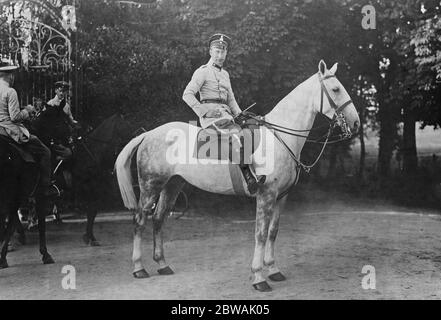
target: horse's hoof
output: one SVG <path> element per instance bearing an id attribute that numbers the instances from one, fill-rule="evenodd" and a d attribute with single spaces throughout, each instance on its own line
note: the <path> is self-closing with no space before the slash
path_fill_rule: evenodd
<path id="1" fill-rule="evenodd" d="M 43 256 L 42 260 L 44 264 L 51 264 L 55 263 L 55 262 L 51 256 L 50 254 L 47 254 Z"/>
<path id="2" fill-rule="evenodd" d="M 266 281 L 264 281 L 254 284 L 253 285 L 254 289 L 261 292 L 268 292 L 272 291 L 272 289 Z"/>
<path id="3" fill-rule="evenodd" d="M 4 269 L 9 267 L 6 259 L 1 259 L 0 262 L 0 269 Z"/>
<path id="4" fill-rule="evenodd" d="M 84 234 L 82 237 L 83 242 L 87 245 L 89 244 L 89 240 L 90 240 L 87 234 Z"/>
<path id="5" fill-rule="evenodd" d="M 286 278 L 281 272 L 277 272 L 277 273 L 272 274 L 267 277 L 270 279 L 270 280 L 278 282 L 278 281 L 282 281 L 286 280 Z"/>
<path id="6" fill-rule="evenodd" d="M 95 239 L 96 240 L 91 240 L 90 242 L 90 246 L 101 246 L 101 244 Z"/>
<path id="7" fill-rule="evenodd" d="M 95 236 L 90 236 L 86 234 L 85 233 L 82 237 L 83 241 L 86 245 L 95 246 L 100 246 L 100 243 L 93 237 Z"/>
<path id="8" fill-rule="evenodd" d="M 173 270 L 168 266 L 165 267 L 157 270 L 157 272 L 161 275 L 170 275 L 174 274 Z"/>
<path id="9" fill-rule="evenodd" d="M 149 276 L 149 275 L 145 269 L 143 269 L 133 272 L 133 276 L 138 279 L 148 278 Z"/>

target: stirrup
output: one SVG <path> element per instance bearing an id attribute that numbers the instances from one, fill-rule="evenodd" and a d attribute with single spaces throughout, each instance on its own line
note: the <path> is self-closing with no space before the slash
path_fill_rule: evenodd
<path id="1" fill-rule="evenodd" d="M 265 183 L 266 179 L 266 175 L 261 175 L 257 176 L 257 182 L 259 185 L 263 185 Z"/>
<path id="2" fill-rule="evenodd" d="M 248 191 L 249 191 L 251 195 L 254 195 L 257 191 L 260 184 L 260 182 L 253 173 L 250 167 L 248 165 L 246 166 L 240 167 L 243 175 L 247 184 Z"/>

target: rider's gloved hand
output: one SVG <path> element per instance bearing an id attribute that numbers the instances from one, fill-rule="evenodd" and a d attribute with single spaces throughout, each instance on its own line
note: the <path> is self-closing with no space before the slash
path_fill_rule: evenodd
<path id="1" fill-rule="evenodd" d="M 204 117 L 209 118 L 220 118 L 222 116 L 222 112 L 219 110 L 209 110 L 204 116 Z"/>
<path id="2" fill-rule="evenodd" d="M 254 117 L 258 116 L 256 114 L 249 111 L 243 111 L 239 114 L 241 115 L 248 118 L 249 117 Z"/>
<path id="3" fill-rule="evenodd" d="M 235 121 L 238 123 L 244 122 L 249 119 L 251 118 L 249 117 L 254 117 L 257 115 L 248 111 L 242 111 L 242 112 L 236 115 L 235 117 Z"/>
<path id="4" fill-rule="evenodd" d="M 36 114 L 36 110 L 34 106 L 32 105 L 28 105 L 23 108 L 28 112 L 30 118 L 31 118 Z"/>

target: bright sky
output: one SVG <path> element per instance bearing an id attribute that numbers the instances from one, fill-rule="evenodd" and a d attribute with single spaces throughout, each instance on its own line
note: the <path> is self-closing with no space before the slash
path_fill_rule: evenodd
<path id="1" fill-rule="evenodd" d="M 418 153 L 422 154 L 433 153 L 441 155 L 441 129 L 434 130 L 432 126 L 427 126 L 425 129 L 421 130 L 417 124 L 416 129 L 416 133 L 417 147 Z M 369 132 L 369 138 L 365 140 L 366 148 L 371 157 L 378 152 L 378 138 L 377 133 Z M 358 155 L 360 144 L 358 140 L 353 146 L 353 153 Z"/>

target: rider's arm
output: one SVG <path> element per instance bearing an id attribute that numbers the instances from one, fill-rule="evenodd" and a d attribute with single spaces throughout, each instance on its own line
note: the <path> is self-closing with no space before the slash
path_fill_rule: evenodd
<path id="1" fill-rule="evenodd" d="M 207 111 L 201 103 L 197 100 L 196 95 L 200 90 L 205 81 L 205 70 L 202 68 L 198 68 L 194 73 L 191 80 L 184 91 L 182 98 L 186 102 L 188 106 L 192 108 L 195 113 L 200 117 L 206 114 Z"/>
<path id="2" fill-rule="evenodd" d="M 64 112 L 68 117 L 70 124 L 72 124 L 73 125 L 78 123 L 73 117 L 70 106 L 69 102 L 68 104 L 67 102 L 63 109 Z"/>
<path id="3" fill-rule="evenodd" d="M 11 88 L 8 95 L 8 107 L 9 115 L 11 119 L 12 122 L 20 123 L 30 118 L 28 110 L 24 109 L 20 109 L 17 93 L 15 89 Z"/>
<path id="4" fill-rule="evenodd" d="M 50 106 L 54 106 L 55 104 L 55 98 L 54 98 L 50 100 L 46 103 L 46 104 Z"/>
<path id="5" fill-rule="evenodd" d="M 228 73 L 227 72 L 228 78 L 228 94 L 227 103 L 230 108 L 230 109 L 234 116 L 241 113 L 242 112 L 237 102 L 236 101 L 232 88 L 230 80 Z"/>

